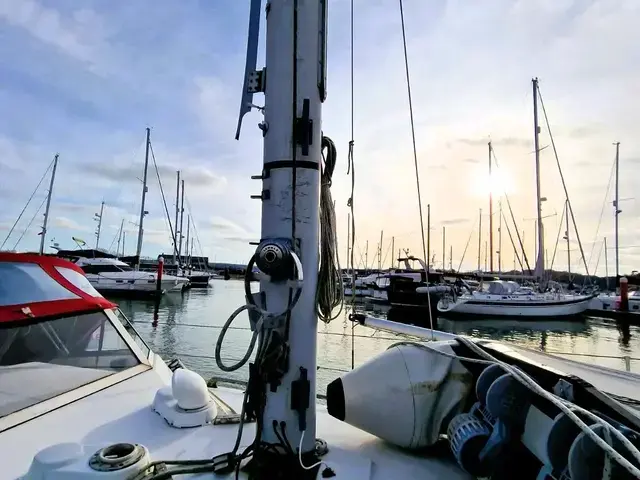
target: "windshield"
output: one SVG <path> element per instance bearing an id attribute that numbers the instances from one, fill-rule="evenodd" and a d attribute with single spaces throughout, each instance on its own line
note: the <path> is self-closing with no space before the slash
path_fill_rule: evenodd
<path id="1" fill-rule="evenodd" d="M 140 362 L 110 322 L 104 312 L 96 312 L 55 319 L 30 325 L 8 326 L 0 326 L 0 418 L 22 409 L 51 398 L 117 372 L 124 370 L 139 364 Z"/>

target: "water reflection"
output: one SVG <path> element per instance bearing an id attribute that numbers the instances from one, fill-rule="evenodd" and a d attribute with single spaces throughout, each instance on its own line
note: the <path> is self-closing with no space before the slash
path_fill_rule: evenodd
<path id="1" fill-rule="evenodd" d="M 215 346 L 221 327 L 229 316 L 245 300 L 242 281 L 214 281 L 210 289 L 194 289 L 181 294 L 165 295 L 160 306 L 158 327 L 152 327 L 154 305 L 152 301 L 117 300 L 123 311 L 154 350 L 168 360 L 179 357 L 185 365 L 196 370 L 207 378 L 213 376 L 230 377 L 218 369 L 213 358 Z M 640 359 L 640 327 L 617 324 L 609 320 L 589 319 L 580 322 L 550 321 L 537 322 L 512 320 L 481 320 L 465 321 L 436 318 L 434 327 L 446 331 L 481 338 L 500 340 L 552 353 L 560 352 L 571 355 L 572 359 L 625 369 L 625 360 L 618 358 L 605 359 L 581 355 L 607 355 L 613 357 L 629 356 Z M 320 323 L 318 327 L 318 341 L 317 362 L 320 367 L 317 378 L 318 392 L 323 392 L 327 384 L 341 374 L 340 370 L 350 370 L 352 363 L 358 366 L 399 340 L 391 335 L 352 324 L 348 319 L 349 307 L 341 317 L 328 324 Z M 243 312 L 236 320 L 226 336 L 221 355 L 229 364 L 242 357 L 248 345 L 251 334 L 247 315 Z M 428 326 L 428 315 L 421 313 L 414 315 L 377 305 L 355 304 L 356 310 L 372 315 L 397 321 Z M 248 371 L 246 366 L 231 375 L 234 379 L 246 379 Z M 630 360 L 631 371 L 640 371 L 640 361 Z"/>

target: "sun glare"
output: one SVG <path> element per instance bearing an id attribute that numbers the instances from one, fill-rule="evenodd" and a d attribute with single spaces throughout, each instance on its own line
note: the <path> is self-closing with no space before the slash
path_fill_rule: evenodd
<path id="1" fill-rule="evenodd" d="M 508 194 L 514 192 L 514 183 L 508 174 L 503 171 L 493 171 L 490 176 L 488 172 L 487 172 L 474 171 L 476 172 L 471 172 L 471 176 L 470 180 L 471 184 L 471 191 L 474 196 L 487 196 L 491 193 L 494 197 L 498 197 L 506 193 Z"/>

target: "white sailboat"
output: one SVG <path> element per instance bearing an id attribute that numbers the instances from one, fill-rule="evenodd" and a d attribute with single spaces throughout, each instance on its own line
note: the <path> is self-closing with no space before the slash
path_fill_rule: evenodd
<path id="1" fill-rule="evenodd" d="M 539 365 L 545 358 L 513 351 L 501 344 L 478 346 L 463 337 L 441 335 L 442 341 L 429 344 L 402 342 L 331 384 L 326 407 L 316 403 L 317 301 L 326 301 L 317 295 L 320 179 L 326 172 L 321 165 L 321 102 L 324 90 L 327 2 L 316 0 L 270 0 L 268 12 L 266 58 L 271 81 L 256 85 L 255 59 L 261 1 L 252 1 L 244 107 L 250 105 L 251 92 L 265 87 L 264 162 L 263 187 L 272 193 L 262 197 L 262 240 L 248 264 L 250 274 L 255 263 L 262 273 L 260 293 L 252 296 L 227 321 L 216 346 L 216 362 L 223 371 L 234 371 L 248 361 L 257 342 L 246 391 L 228 388 L 207 389 L 204 379 L 175 362 L 167 365 L 147 347 L 117 308 L 96 293 L 76 265 L 53 257 L 0 253 L 0 468 L 3 478 L 31 480 L 217 478 L 385 480 L 389 479 L 462 480 L 481 477 L 530 479 L 553 478 L 590 479 L 605 472 L 623 480 L 640 476 L 640 452 L 629 441 L 640 428 L 640 417 L 625 397 L 640 400 L 636 387 L 639 377 L 632 374 L 605 375 L 599 389 L 563 372 L 581 371 L 576 362 L 554 363 L 555 370 Z M 235 365 L 224 365 L 220 353 L 226 330 L 241 311 L 250 310 L 254 334 L 245 357 Z M 452 454 L 424 448 L 437 444 L 446 433 Z"/>
<path id="2" fill-rule="evenodd" d="M 580 315 L 587 310 L 594 295 L 586 295 L 566 294 L 560 291 L 536 293 L 528 289 L 523 291 L 516 282 L 492 281 L 485 285 L 483 290 L 468 293 L 458 296 L 445 296 L 437 304 L 438 311 L 444 314 L 453 315 L 503 317 L 526 317 L 530 318 L 551 317 L 568 317 Z M 538 247 L 535 270 L 535 278 L 542 283 L 546 283 L 544 276 L 544 238 L 541 205 L 546 199 L 541 196 L 539 155 L 540 151 L 539 147 L 538 102 L 538 81 L 535 77 L 532 81 L 534 110 L 534 140 L 536 175 L 537 225 L 537 243 Z M 489 151 L 491 156 L 491 144 L 489 144 Z"/>

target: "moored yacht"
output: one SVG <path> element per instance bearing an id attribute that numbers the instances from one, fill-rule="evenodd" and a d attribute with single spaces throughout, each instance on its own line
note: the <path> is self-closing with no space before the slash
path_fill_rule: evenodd
<path id="1" fill-rule="evenodd" d="M 82 269 L 90 283 L 96 290 L 105 295 L 124 296 L 151 296 L 156 294 L 158 290 L 157 285 L 158 272 L 152 272 L 136 271 L 124 262 L 114 258 L 91 258 L 79 257 L 75 259 L 75 264 Z M 188 278 L 165 274 L 161 275 L 161 286 L 160 290 L 162 293 L 179 292 L 187 285 Z"/>
<path id="2" fill-rule="evenodd" d="M 588 307 L 594 295 L 581 295 L 565 294 L 559 291 L 553 292 L 536 293 L 530 288 L 519 286 L 516 282 L 498 280 L 485 283 L 482 290 L 464 294 L 459 296 L 444 296 L 438 303 L 437 308 L 440 313 L 461 315 L 495 317 L 529 317 L 533 318 L 546 317 L 568 317 L 582 314 Z"/>

